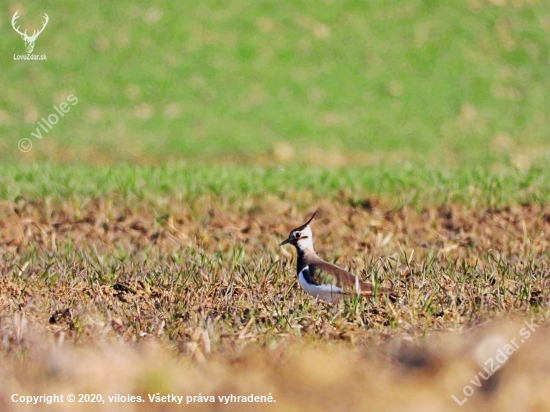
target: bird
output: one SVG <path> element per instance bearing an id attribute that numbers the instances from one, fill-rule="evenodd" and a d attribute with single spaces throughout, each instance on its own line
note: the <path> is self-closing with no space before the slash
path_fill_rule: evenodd
<path id="1" fill-rule="evenodd" d="M 290 244 L 297 249 L 297 275 L 300 286 L 304 291 L 313 297 L 329 303 L 335 303 L 347 296 L 356 295 L 367 298 L 372 297 L 375 292 L 380 296 L 386 295 L 393 300 L 398 297 L 392 289 L 381 287 L 375 288 L 372 283 L 364 282 L 357 276 L 331 263 L 325 261 L 315 253 L 313 245 L 313 237 L 310 224 L 317 213 L 316 211 L 306 223 L 292 230 L 287 239 L 281 242 L 279 246 Z"/>

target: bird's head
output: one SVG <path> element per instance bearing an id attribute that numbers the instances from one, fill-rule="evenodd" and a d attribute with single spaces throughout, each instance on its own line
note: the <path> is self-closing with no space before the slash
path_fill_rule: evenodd
<path id="1" fill-rule="evenodd" d="M 295 246 L 298 250 L 305 250 L 313 247 L 313 238 L 311 229 L 309 225 L 317 213 L 315 212 L 307 222 L 301 226 L 292 230 L 289 235 L 287 239 L 280 243 L 279 247 L 286 244 L 291 244 Z"/>

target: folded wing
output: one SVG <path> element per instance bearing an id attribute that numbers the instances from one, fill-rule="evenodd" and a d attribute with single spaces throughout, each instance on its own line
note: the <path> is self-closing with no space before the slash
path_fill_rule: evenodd
<path id="1" fill-rule="evenodd" d="M 342 290 L 344 294 L 351 295 L 355 294 L 367 297 L 373 296 L 375 287 L 369 282 L 364 282 L 358 277 L 337 266 L 323 261 L 312 263 L 309 264 L 309 275 L 314 283 L 319 284 L 330 284 L 335 285 Z M 378 296 L 388 295 L 391 298 L 395 298 L 396 294 L 391 289 L 383 287 L 378 287 L 377 292 Z"/>

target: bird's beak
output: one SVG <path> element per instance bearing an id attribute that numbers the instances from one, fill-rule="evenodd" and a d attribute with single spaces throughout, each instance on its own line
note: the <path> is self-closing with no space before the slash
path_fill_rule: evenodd
<path id="1" fill-rule="evenodd" d="M 282 246 L 290 242 L 290 238 L 287 238 L 287 239 L 280 243 L 279 246 Z"/>

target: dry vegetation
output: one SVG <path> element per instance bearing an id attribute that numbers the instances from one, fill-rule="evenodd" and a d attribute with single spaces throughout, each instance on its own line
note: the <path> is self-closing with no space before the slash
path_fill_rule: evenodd
<path id="1" fill-rule="evenodd" d="M 549 331 L 543 324 L 548 314 L 548 237 L 550 218 L 544 207 L 533 204 L 495 209 L 470 209 L 457 205 L 392 209 L 379 199 L 316 201 L 308 211 L 297 211 L 291 202 L 272 195 L 237 202 L 204 195 L 187 205 L 173 201 L 125 203 L 112 196 L 76 204 L 21 200 L 0 206 L 0 356 L 4 365 L 0 374 L 0 410 L 31 410 L 11 402 L 11 394 L 91 393 L 132 395 L 163 394 L 192 395 L 273 395 L 277 403 L 260 405 L 193 403 L 195 410 L 377 410 L 384 409 L 447 410 L 460 409 L 451 397 L 464 398 L 462 392 L 497 349 L 516 337 L 527 319 L 540 326 L 497 373 L 477 389 L 461 409 L 540 410 L 549 399 Z M 312 223 L 318 254 L 363 276 L 395 287 L 400 296 L 399 302 L 351 300 L 335 306 L 315 302 L 298 288 L 294 272 L 294 250 L 276 246 L 317 207 L 321 217 Z M 148 402 L 136 404 L 78 404 L 78 410 L 159 410 L 184 409 L 170 404 L 152 404 Z M 74 404 L 62 403 L 50 410 L 76 410 Z"/>

